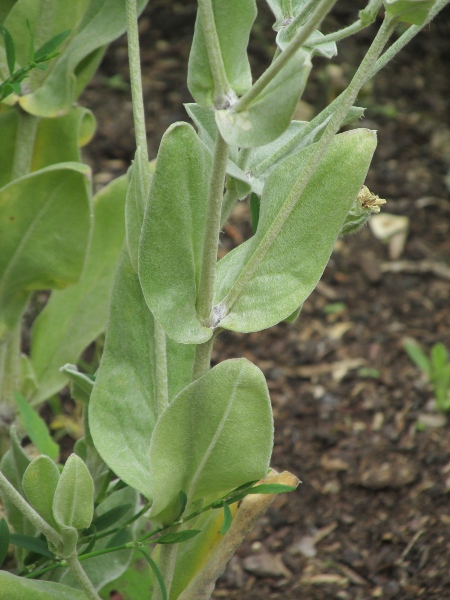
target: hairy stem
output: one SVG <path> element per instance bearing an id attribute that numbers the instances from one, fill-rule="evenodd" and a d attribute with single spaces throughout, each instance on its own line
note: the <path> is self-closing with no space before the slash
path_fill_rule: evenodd
<path id="1" fill-rule="evenodd" d="M 81 565 L 79 561 L 76 552 L 73 555 L 66 559 L 66 563 L 69 568 L 89 600 L 101 600 L 101 599 L 92 583 L 84 570 Z"/>
<path id="2" fill-rule="evenodd" d="M 20 390 L 20 358 L 21 336 L 21 327 L 19 322 L 17 326 L 4 337 L 0 342 L 0 458 L 9 449 L 9 429 L 14 419 L 16 411 L 15 403 L 13 393 Z"/>
<path id="3" fill-rule="evenodd" d="M 198 0 L 198 9 L 204 35 L 206 48 L 207 52 L 214 84 L 214 103 L 217 109 L 228 108 L 231 98 L 231 89 L 225 69 L 215 22 L 215 19 L 211 0 Z"/>
<path id="4" fill-rule="evenodd" d="M 364 83 L 387 42 L 395 27 L 397 20 L 386 17 L 376 37 L 346 91 L 342 94 L 340 103 L 331 117 L 323 134 L 305 163 L 301 174 L 295 183 L 288 197 L 254 253 L 250 258 L 228 293 L 221 303 L 228 313 L 243 291 L 248 281 L 252 278 L 273 242 L 278 236 L 282 228 L 295 206 L 301 194 L 310 180 L 328 148 L 334 136 L 340 128 L 342 121 L 355 100 L 359 91 Z"/>
<path id="5" fill-rule="evenodd" d="M 297 32 L 294 37 L 283 52 L 275 59 L 269 67 L 246 94 L 243 95 L 233 107 L 233 111 L 238 112 L 246 110 L 253 100 L 257 97 L 294 55 L 316 29 L 317 29 L 324 18 L 329 12 L 337 0 L 322 0 L 313 12 L 305 24 Z"/>
<path id="6" fill-rule="evenodd" d="M 194 381 L 209 370 L 210 366 L 211 356 L 213 346 L 215 339 L 215 335 L 213 335 L 208 341 L 202 344 L 197 345 L 195 351 L 195 356 L 194 360 L 193 369 L 192 380 Z"/>
<path id="7" fill-rule="evenodd" d="M 27 519 L 40 531 L 56 546 L 62 548 L 63 544 L 63 540 L 59 533 L 44 520 L 26 501 L 8 480 L 0 470 L 0 490 L 2 494 L 6 496 Z"/>

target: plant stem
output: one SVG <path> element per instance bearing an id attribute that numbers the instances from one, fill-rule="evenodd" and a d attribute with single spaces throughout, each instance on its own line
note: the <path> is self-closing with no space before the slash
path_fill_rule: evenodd
<path id="1" fill-rule="evenodd" d="M 328 148 L 334 136 L 340 128 L 342 121 L 355 100 L 359 91 L 364 83 L 393 31 L 397 23 L 397 19 L 385 18 L 373 42 L 346 91 L 340 97 L 340 102 L 330 119 L 324 132 L 306 161 L 301 174 L 293 186 L 286 200 L 255 251 L 246 264 L 228 293 L 220 304 L 222 309 L 217 312 L 227 315 L 258 268 L 275 239 L 279 236 L 281 230 Z"/>
<path id="2" fill-rule="evenodd" d="M 294 37 L 283 52 L 275 59 L 269 67 L 246 94 L 243 95 L 233 107 L 233 112 L 241 112 L 247 109 L 253 100 L 257 97 L 294 55 L 297 51 L 307 40 L 313 32 L 317 29 L 324 18 L 329 12 L 337 0 L 323 0 L 315 9 L 307 21 L 297 32 Z"/>
<path id="3" fill-rule="evenodd" d="M 62 548 L 63 544 L 63 540 L 59 533 L 44 520 L 26 501 L 21 495 L 0 471 L 0 490 L 16 507 L 35 527 L 39 530 L 56 546 Z"/>
<path id="4" fill-rule="evenodd" d="M 17 109 L 17 126 L 14 155 L 11 176 L 12 180 L 17 179 L 26 175 L 30 172 L 36 134 L 39 122 L 39 118 L 26 112 L 19 107 Z"/>
<path id="5" fill-rule="evenodd" d="M 79 561 L 76 552 L 73 555 L 66 559 L 66 563 L 72 572 L 77 581 L 89 600 L 101 600 L 101 599 Z"/>
<path id="6" fill-rule="evenodd" d="M 195 351 L 195 355 L 193 367 L 192 381 L 194 381 L 209 370 L 212 350 L 215 339 L 215 335 L 213 335 L 208 341 L 202 344 L 197 344 Z"/>
<path id="7" fill-rule="evenodd" d="M 220 231 L 220 221 L 222 205 L 224 185 L 228 155 L 228 146 L 218 131 L 217 133 L 212 168 L 210 176 L 206 214 L 206 224 L 204 237 L 202 259 L 198 290 L 197 307 L 197 312 L 200 322 L 206 327 L 211 326 L 211 313 L 213 301 L 215 272 L 217 257 L 217 248 Z"/>
<path id="8" fill-rule="evenodd" d="M 179 544 L 161 544 L 159 550 L 159 556 L 158 565 L 165 585 L 168 597 L 170 597 L 170 591 L 173 579 L 178 553 Z M 162 594 L 160 586 L 155 586 L 153 592 L 152 600 L 162 600 Z M 177 527 L 169 528 L 169 533 L 174 533 L 177 531 Z"/>
<path id="9" fill-rule="evenodd" d="M 204 36 L 206 48 L 214 84 L 214 104 L 217 109 L 221 109 L 228 108 L 234 95 L 229 84 L 224 64 L 215 22 L 214 13 L 211 0 L 198 0 L 198 9 Z"/>
<path id="10" fill-rule="evenodd" d="M 429 24 L 446 5 L 450 4 L 450 0 L 438 0 L 435 5 L 431 8 L 425 21 L 420 25 L 411 25 L 405 33 L 404 32 L 377 61 L 370 73 L 368 79 L 373 77 L 405 46 L 425 27 Z"/>
<path id="11" fill-rule="evenodd" d="M 146 135 L 144 106 L 141 74 L 139 41 L 137 19 L 137 5 L 136 0 L 126 0 L 127 18 L 127 33 L 131 91 L 132 99 L 134 126 L 135 130 L 136 146 L 141 148 L 148 164 L 148 151 Z"/>

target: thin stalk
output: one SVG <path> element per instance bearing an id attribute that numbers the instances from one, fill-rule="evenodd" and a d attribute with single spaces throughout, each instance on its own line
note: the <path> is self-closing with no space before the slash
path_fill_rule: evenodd
<path id="1" fill-rule="evenodd" d="M 295 150 L 300 142 L 304 141 L 320 125 L 325 123 L 335 111 L 340 104 L 346 92 L 344 91 L 332 102 L 312 120 L 304 128 L 273 155 L 260 163 L 253 169 L 252 174 L 257 176 L 266 170 L 289 153 Z M 445 6 L 450 3 L 450 0 L 440 0 L 430 11 L 426 20 L 422 25 L 418 26 L 413 25 L 392 44 L 387 51 L 383 53 L 377 61 L 372 69 L 367 75 L 365 83 L 374 77 L 399 52 L 426 26 L 430 23 Z"/>
<path id="2" fill-rule="evenodd" d="M 377 61 L 369 75 L 368 80 L 374 76 L 401 50 L 425 27 L 433 20 L 441 10 L 450 3 L 450 0 L 439 0 L 429 11 L 426 20 L 420 25 L 411 25 L 407 31 L 401 35 Z"/>
<path id="3" fill-rule="evenodd" d="M 66 563 L 69 568 L 89 600 L 101 600 L 101 598 L 84 570 L 81 565 L 75 552 L 73 555 L 66 559 Z"/>
<path id="4" fill-rule="evenodd" d="M 369 26 L 375 21 L 378 12 L 383 3 L 383 0 L 373 0 L 364 10 L 360 11 L 360 18 L 354 23 L 342 29 L 324 36 L 315 46 L 318 46 L 332 42 L 336 42 L 355 34 Z"/>
<path id="5" fill-rule="evenodd" d="M 39 15 L 37 25 L 34 34 L 34 42 L 35 50 L 39 48 L 43 44 L 52 37 L 52 33 L 54 17 L 55 4 L 53 0 L 41 0 L 39 7 Z M 28 87 L 33 91 L 39 87 L 47 75 L 47 72 L 39 69 L 33 69 L 30 73 Z"/>
<path id="6" fill-rule="evenodd" d="M 229 107 L 232 94 L 230 85 L 227 76 L 223 60 L 218 36 L 215 21 L 214 13 L 211 0 L 198 0 L 198 9 L 204 35 L 205 43 L 214 84 L 214 101 L 216 108 L 221 109 Z"/>
<path id="7" fill-rule="evenodd" d="M 130 77 L 136 145 L 144 154 L 145 163 L 148 163 L 148 152 L 145 122 L 145 117 L 140 60 L 139 40 L 137 18 L 137 0 L 127 0 L 126 4 L 127 14 L 127 26 L 128 46 Z M 154 326 L 154 335 L 156 362 L 156 398 L 159 415 L 163 412 L 168 404 L 168 385 L 166 339 L 164 330 L 155 319 Z M 150 182 L 150 172 L 145 183 L 145 193 L 148 193 Z"/>
<path id="8" fill-rule="evenodd" d="M 269 67 L 263 74 L 254 84 L 250 90 L 239 99 L 233 107 L 233 111 L 237 112 L 241 112 L 247 109 L 251 102 L 257 97 L 294 55 L 297 51 L 307 40 L 310 36 L 320 25 L 322 21 L 329 12 L 337 0 L 323 0 L 315 9 L 305 24 L 297 32 L 294 37 L 283 52 L 273 61 Z"/>
<path id="9" fill-rule="evenodd" d="M 162 544 L 159 549 L 159 557 L 158 564 L 167 592 L 167 597 L 170 597 L 170 591 L 174 575 L 179 546 L 178 544 Z M 152 600 L 162 600 L 163 596 L 160 586 L 155 586 L 153 592 Z M 169 533 L 176 533 L 177 527 L 169 529 Z"/>
<path id="10" fill-rule="evenodd" d="M 52 542 L 56 547 L 63 547 L 63 540 L 59 533 L 44 520 L 26 501 L 8 480 L 0 470 L 0 490 L 28 520 Z"/>
<path id="11" fill-rule="evenodd" d="M 307 160 L 301 174 L 295 183 L 290 193 L 279 212 L 264 236 L 256 250 L 250 258 L 232 287 L 221 303 L 228 313 L 235 303 L 261 263 L 272 244 L 279 235 L 284 224 L 294 208 L 301 194 L 310 180 L 341 125 L 342 121 L 355 100 L 359 91 L 364 83 L 392 33 L 397 23 L 397 19 L 385 18 L 371 46 L 346 91 L 342 94 L 340 102 L 330 120 L 322 136 Z"/>
<path id="12" fill-rule="evenodd" d="M 133 110 L 133 114 L 136 142 L 137 148 L 141 147 L 148 163 L 148 153 L 146 133 L 142 83 L 140 61 L 140 55 L 138 29 L 137 18 L 137 4 L 136 0 L 126 0 L 127 18 L 127 29 L 128 49 L 130 76 L 130 81 Z"/>
<path id="13" fill-rule="evenodd" d="M 26 175 L 30 172 L 35 140 L 39 122 L 39 118 L 26 112 L 20 108 L 17 108 L 17 119 L 18 117 L 15 145 L 15 149 L 11 175 L 12 180 L 17 179 Z"/>
<path id="14" fill-rule="evenodd" d="M 217 257 L 217 249 L 220 231 L 220 223 L 224 185 L 228 155 L 228 146 L 218 131 L 215 145 L 212 169 L 210 177 L 207 205 L 205 236 L 203 246 L 202 260 L 198 291 L 197 306 L 197 312 L 200 322 L 206 327 L 211 326 L 211 315 L 213 300 L 215 272 Z"/>

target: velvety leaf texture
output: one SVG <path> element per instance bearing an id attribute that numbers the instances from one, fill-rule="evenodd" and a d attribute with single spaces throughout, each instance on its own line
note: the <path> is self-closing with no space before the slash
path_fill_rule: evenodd
<path id="1" fill-rule="evenodd" d="M 170 522 L 178 510 L 180 489 L 187 494 L 188 502 L 185 513 L 189 514 L 194 503 L 201 501 L 206 497 L 216 497 L 248 481 L 258 479 L 266 475 L 273 443 L 273 423 L 269 396 L 265 380 L 261 371 L 245 359 L 234 359 L 221 363 L 191 384 L 176 397 L 157 423 L 152 439 L 149 456 L 153 504 L 151 511 L 152 519 Z"/>
<path id="2" fill-rule="evenodd" d="M 178 343 L 195 344 L 207 341 L 212 335 L 211 330 L 202 326 L 196 314 L 197 293 L 201 267 L 209 177 L 212 160 L 211 154 L 190 125 L 183 123 L 176 123 L 169 128 L 163 137 L 158 155 L 142 230 L 139 253 L 139 277 L 145 299 L 156 320 L 161 324 L 168 336 Z"/>
<path id="3" fill-rule="evenodd" d="M 234 94 L 239 96 L 246 92 L 251 86 L 252 82 L 250 68 L 247 56 L 247 48 L 250 32 L 256 16 L 256 5 L 255 0 L 212 0 L 216 29 L 223 61 L 228 81 Z M 198 13 L 195 27 L 195 31 L 188 66 L 188 88 L 195 100 L 200 106 L 209 107 L 214 104 L 214 83 L 207 53 L 201 20 Z"/>
<path id="4" fill-rule="evenodd" d="M 296 181 L 301 174 L 304 163 L 313 146 L 309 146 L 284 162 L 274 170 L 266 182 L 261 202 L 261 210 L 257 232 L 252 238 L 229 253 L 217 264 L 215 301 L 219 327 L 244 332 L 255 331 L 270 327 L 291 315 L 304 301 L 315 287 L 329 259 L 333 246 L 348 212 L 365 178 L 376 144 L 376 135 L 373 131 L 358 129 L 336 136 L 291 213 L 283 217 L 283 226 L 277 235 L 271 238 L 267 233 L 274 219 L 278 216 Z M 267 234 L 271 242 L 265 254 L 260 254 L 258 266 L 251 277 L 246 276 L 245 266 L 254 253 L 260 251 L 260 245 Z M 233 306 L 228 306 L 222 301 L 241 275 L 245 286 Z"/>

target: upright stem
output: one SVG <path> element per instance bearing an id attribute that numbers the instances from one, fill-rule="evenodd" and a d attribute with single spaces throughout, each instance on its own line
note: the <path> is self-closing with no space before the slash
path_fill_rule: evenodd
<path id="1" fill-rule="evenodd" d="M 130 76 L 136 144 L 144 154 L 144 162 L 148 164 L 148 151 L 146 133 L 140 59 L 139 41 L 137 19 L 137 5 L 136 0 L 127 0 L 126 6 L 127 10 L 127 27 Z M 156 366 L 156 399 L 159 415 L 163 412 L 168 405 L 168 384 L 166 338 L 165 333 L 161 325 L 155 319 L 154 324 L 154 335 Z M 148 178 L 145 182 L 145 195 L 149 193 L 150 179 L 150 173 L 144 170 Z"/>
<path id="2" fill-rule="evenodd" d="M 208 341 L 202 344 L 197 345 L 195 349 L 195 355 L 193 367 L 192 379 L 193 381 L 197 379 L 202 375 L 208 371 L 210 367 L 211 355 L 213 346 L 215 339 L 215 334 Z"/>
<path id="3" fill-rule="evenodd" d="M 294 55 L 297 51 L 307 40 L 313 32 L 317 29 L 324 18 L 329 12 L 337 0 L 322 0 L 313 12 L 305 24 L 299 29 L 294 37 L 283 52 L 275 59 L 269 67 L 246 94 L 243 95 L 233 107 L 233 111 L 238 112 L 246 110 L 249 105 L 265 88 Z"/>
<path id="4" fill-rule="evenodd" d="M 324 132 L 306 161 L 300 176 L 295 183 L 288 197 L 254 253 L 250 258 L 232 287 L 221 303 L 228 313 L 257 269 L 273 242 L 279 234 L 284 224 L 294 208 L 301 194 L 307 185 L 328 148 L 334 136 L 338 131 L 345 116 L 355 100 L 359 91 L 366 80 L 394 29 L 397 23 L 396 19 L 386 18 L 380 28 L 371 46 L 347 89 L 341 96 L 341 100 L 330 119 Z"/>
<path id="5" fill-rule="evenodd" d="M 66 559 L 67 566 L 69 567 L 77 581 L 89 600 L 101 600 L 101 598 L 84 570 L 81 565 L 79 561 L 76 552 L 73 555 Z"/>
<path id="6" fill-rule="evenodd" d="M 15 149 L 12 168 L 11 179 L 13 180 L 27 175 L 30 171 L 34 148 L 35 139 L 39 122 L 39 118 L 26 112 L 19 107 L 17 109 L 17 116 L 18 120 L 15 144 Z"/>
<path id="7" fill-rule="evenodd" d="M 231 88 L 227 76 L 223 60 L 218 36 L 216 27 L 214 14 L 211 0 L 198 0 L 198 9 L 202 26 L 205 42 L 207 52 L 215 88 L 214 99 L 215 106 L 219 109 L 228 108 L 231 99 L 230 96 Z"/>
<path id="8" fill-rule="evenodd" d="M 159 556 L 158 563 L 160 567 L 161 574 L 165 584 L 168 598 L 170 595 L 170 591 L 173 579 L 178 553 L 179 544 L 161 544 L 159 547 Z M 153 591 L 152 600 L 162 600 L 162 594 L 161 589 L 158 585 L 154 585 Z M 168 533 L 173 533 L 179 529 L 175 527 L 168 529 Z"/>
<path id="9" fill-rule="evenodd" d="M 220 224 L 224 184 L 228 154 L 228 146 L 218 131 L 217 133 L 212 169 L 209 185 L 205 233 L 203 247 L 202 262 L 199 283 L 199 290 L 197 304 L 197 311 L 200 322 L 206 327 L 211 325 L 211 315 L 213 299 L 215 272 L 217 257 L 217 248 L 220 231 Z"/>
<path id="10" fill-rule="evenodd" d="M 127 12 L 127 32 L 131 90 L 133 110 L 133 116 L 135 131 L 136 143 L 137 147 L 141 147 L 148 163 L 148 152 L 146 135 L 145 120 L 140 60 L 139 38 L 138 33 L 137 16 L 137 4 L 136 0 L 127 0 L 126 4 Z"/>

